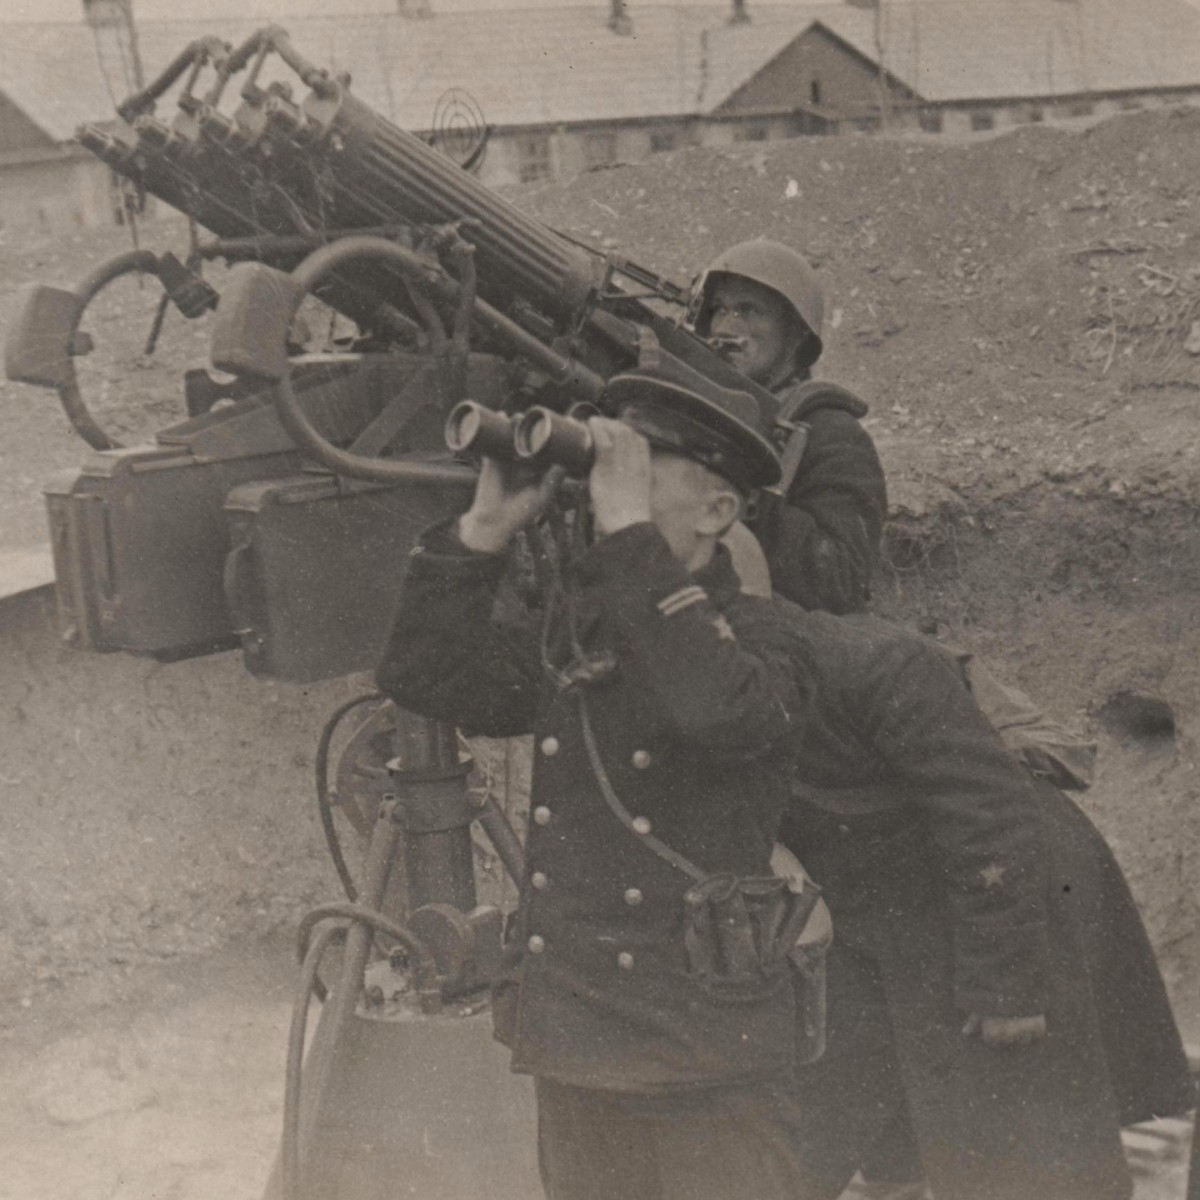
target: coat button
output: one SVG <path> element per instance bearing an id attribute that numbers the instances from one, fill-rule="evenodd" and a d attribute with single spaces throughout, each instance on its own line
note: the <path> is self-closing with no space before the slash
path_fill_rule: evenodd
<path id="1" fill-rule="evenodd" d="M 545 951 L 546 944 L 544 938 L 539 935 L 532 935 L 527 942 L 527 948 L 531 954 L 540 954 Z"/>
<path id="2" fill-rule="evenodd" d="M 543 826 L 549 823 L 551 819 L 551 810 L 546 806 L 542 805 L 536 807 L 533 811 L 533 818 L 536 824 Z"/>
<path id="3" fill-rule="evenodd" d="M 634 956 L 628 952 L 620 952 L 617 957 L 617 963 L 619 968 L 626 971 L 632 970 L 634 966 Z"/>
<path id="4" fill-rule="evenodd" d="M 638 749 L 633 752 L 631 759 L 632 765 L 639 770 L 645 770 L 651 765 L 652 759 L 648 751 L 642 749 Z"/>
<path id="5" fill-rule="evenodd" d="M 651 831 L 651 823 L 647 818 L 639 816 L 633 819 L 632 823 L 632 827 L 635 832 L 641 835 L 648 835 Z"/>
<path id="6" fill-rule="evenodd" d="M 837 826 L 839 832 L 843 834 L 849 834 L 851 830 L 849 825 L 843 823 Z"/>
<path id="7" fill-rule="evenodd" d="M 641 904 L 643 900 L 643 893 L 637 887 L 632 887 L 625 890 L 624 895 L 624 900 L 627 905 L 632 906 L 636 906 Z"/>
<path id="8" fill-rule="evenodd" d="M 548 878 L 546 874 L 540 871 L 534 871 L 530 878 L 531 886 L 536 890 L 545 890 L 548 886 Z"/>
<path id="9" fill-rule="evenodd" d="M 552 757 L 558 753 L 560 746 L 558 739 L 552 736 L 547 736 L 540 744 L 540 748 L 543 755 L 547 757 Z"/>

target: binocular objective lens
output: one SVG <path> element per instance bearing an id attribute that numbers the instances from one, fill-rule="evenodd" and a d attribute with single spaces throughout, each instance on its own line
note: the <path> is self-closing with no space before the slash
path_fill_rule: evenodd
<path id="1" fill-rule="evenodd" d="M 514 440 L 518 456 L 522 458 L 536 458 L 546 446 L 552 436 L 553 425 L 548 413 L 534 409 L 525 414 L 518 422 L 514 434 Z"/>
<path id="2" fill-rule="evenodd" d="M 481 421 L 478 409 L 461 404 L 451 414 L 446 426 L 445 439 L 448 448 L 453 451 L 460 452 L 470 447 L 479 433 Z"/>

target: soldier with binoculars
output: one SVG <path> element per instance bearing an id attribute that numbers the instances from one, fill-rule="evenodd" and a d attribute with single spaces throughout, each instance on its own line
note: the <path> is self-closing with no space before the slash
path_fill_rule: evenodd
<path id="1" fill-rule="evenodd" d="M 786 744 L 796 698 L 783 618 L 770 600 L 744 595 L 720 538 L 740 514 L 745 494 L 776 481 L 781 468 L 751 395 L 642 369 L 610 380 L 604 401 L 615 417 L 580 420 L 535 409 L 515 420 L 475 407 L 459 407 L 448 424 L 451 444 L 484 455 L 474 499 L 461 517 L 427 532 L 411 558 L 378 684 L 403 707 L 491 736 L 535 735 L 526 877 L 492 1004 L 497 1036 L 512 1048 L 514 1070 L 536 1078 L 542 1177 L 550 1200 L 793 1200 L 802 1186 L 783 1088 L 797 1059 L 796 989 L 788 958 L 817 905 L 817 892 L 771 874 L 775 834 L 787 799 Z M 496 619 L 495 604 L 512 538 L 542 514 L 563 472 L 585 478 L 594 540 L 562 568 L 563 597 L 544 605 L 544 632 L 507 627 Z"/>

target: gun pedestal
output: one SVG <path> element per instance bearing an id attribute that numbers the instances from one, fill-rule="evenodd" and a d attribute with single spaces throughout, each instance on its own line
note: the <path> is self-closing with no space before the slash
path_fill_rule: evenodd
<path id="1" fill-rule="evenodd" d="M 539 1194 L 533 1095 L 530 1080 L 509 1073 L 507 1052 L 493 1040 L 485 985 L 499 967 L 502 916 L 495 907 L 477 905 L 470 825 L 484 813 L 486 828 L 508 827 L 470 798 L 455 732 L 446 725 L 398 712 L 390 770 L 394 791 L 380 805 L 365 862 L 360 902 L 319 907 L 302 924 L 305 964 L 290 1042 L 282 1152 L 267 1187 L 266 1200 L 457 1200 L 486 1195 L 491 1200 L 526 1200 Z M 321 960 L 334 940 L 345 938 L 341 959 L 301 1071 L 305 1018 Z M 400 927 L 382 913 L 389 883 L 402 866 L 409 916 Z M 506 867 L 519 870 L 519 847 L 510 831 L 492 835 Z"/>

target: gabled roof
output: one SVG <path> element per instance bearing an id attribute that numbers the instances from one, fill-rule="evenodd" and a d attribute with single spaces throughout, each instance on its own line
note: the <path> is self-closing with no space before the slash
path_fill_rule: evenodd
<path id="1" fill-rule="evenodd" d="M 730 25 L 731 5 L 632 7 L 632 35 L 622 36 L 607 29 L 609 6 L 441 13 L 427 20 L 391 15 L 291 17 L 285 23 L 299 52 L 318 64 L 351 71 L 355 94 L 399 125 L 419 132 L 431 129 L 436 102 L 451 87 L 467 88 L 494 127 L 703 115 L 714 111 L 808 29 L 819 26 L 872 62 L 878 54 L 875 12 L 845 3 L 758 4 L 749 0 L 750 23 Z M 880 10 L 878 31 L 884 68 L 924 100 L 938 102 L 1014 98 L 1200 85 L 1200 13 L 1180 0 L 890 0 Z M 107 119 L 127 89 L 121 78 L 104 79 L 91 29 L 79 24 L 4 24 L 0 38 L 0 90 L 56 141 L 67 141 L 81 123 Z M 190 40 L 211 34 L 236 44 L 264 23 L 260 20 L 141 21 L 137 30 L 146 76 L 152 79 Z"/>
<path id="2" fill-rule="evenodd" d="M 894 0 L 881 6 L 878 32 L 874 14 L 846 6 L 832 8 L 819 19 L 823 26 L 927 100 L 935 102 L 1028 98 L 1200 86 L 1200 11 L 1181 0 Z"/>
<path id="3" fill-rule="evenodd" d="M 505 126 L 689 115 L 711 111 L 821 15 L 840 6 L 826 3 L 754 8 L 750 24 L 729 25 L 731 6 L 652 6 L 630 9 L 633 33 L 624 37 L 607 29 L 608 6 L 443 13 L 425 21 L 392 14 L 343 17 L 295 17 L 284 22 L 298 51 L 316 63 L 351 72 L 356 95 L 406 129 L 429 129 L 438 98 L 450 87 L 465 87 L 480 105 L 489 124 Z M 5 25 L 0 43 L 0 88 L 59 141 L 70 137 L 78 124 L 111 116 L 114 106 L 99 66 L 92 32 L 83 25 Z M 153 78 L 190 40 L 209 34 L 237 44 L 264 21 L 208 20 L 139 23 L 139 44 L 147 78 Z M 126 89 L 119 79 L 111 83 L 119 100 Z"/>

